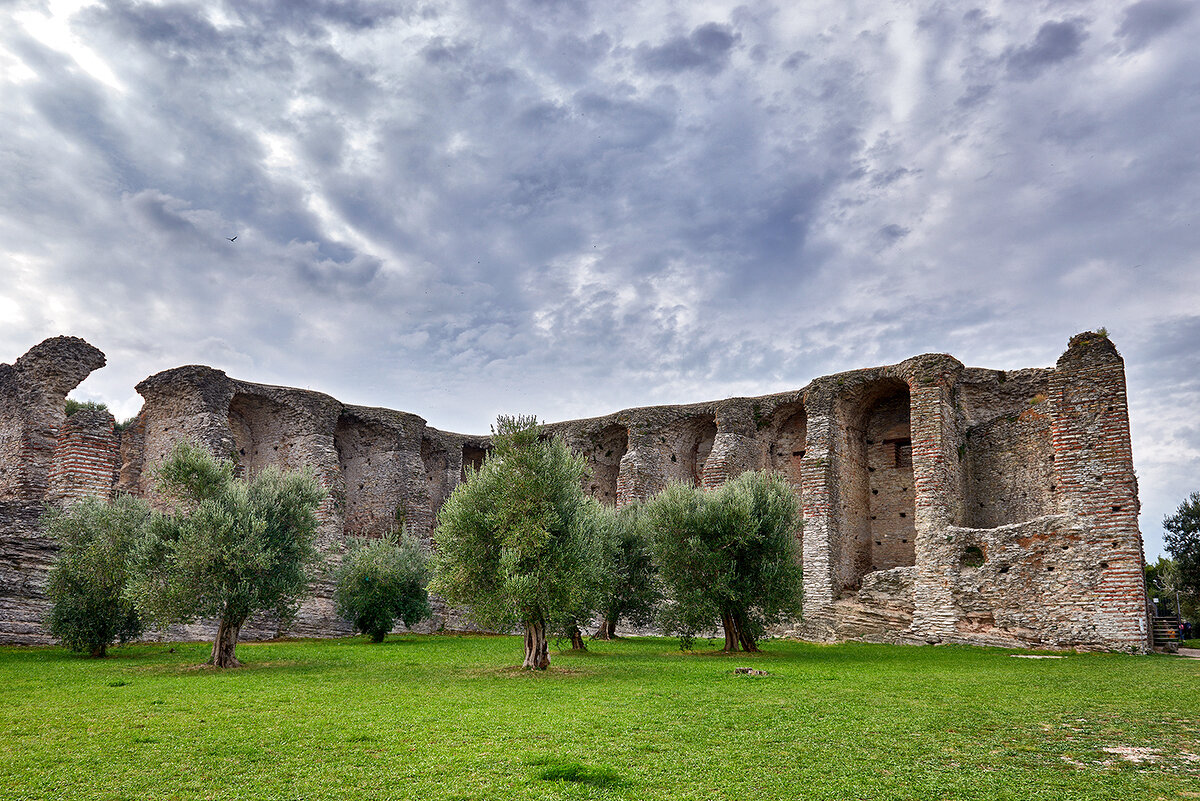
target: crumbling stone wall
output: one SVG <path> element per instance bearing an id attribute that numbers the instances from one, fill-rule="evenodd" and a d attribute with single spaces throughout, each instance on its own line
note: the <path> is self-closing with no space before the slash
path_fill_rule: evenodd
<path id="1" fill-rule="evenodd" d="M 803 510 L 804 619 L 784 632 L 811 638 L 1145 649 L 1148 645 L 1136 489 L 1129 447 L 1123 364 L 1106 336 L 1079 334 L 1055 367 L 1007 372 L 966 367 L 944 353 L 918 356 L 898 364 L 823 377 L 794 392 L 685 405 L 640 408 L 545 427 L 586 458 L 592 471 L 583 488 L 604 503 L 620 505 L 649 497 L 674 481 L 712 489 L 752 468 L 777 470 L 793 485 Z M 336 565 L 351 536 L 380 536 L 403 525 L 428 540 L 441 506 L 457 484 L 486 458 L 491 438 L 440 432 L 412 413 L 345 405 L 321 393 L 242 382 L 211 368 L 190 365 L 154 375 L 137 386 L 146 401 L 134 423 L 118 436 L 108 415 L 87 414 L 67 423 L 61 413 L 66 392 L 102 363 L 103 355 L 80 340 L 60 338 L 41 344 L 11 366 L 0 366 L 0 558 L 0 642 L 42 642 L 40 586 L 54 550 L 35 529 L 39 503 L 122 490 L 155 499 L 152 466 L 185 439 L 233 460 L 245 476 L 271 466 L 311 469 L 330 493 L 321 516 L 320 545 Z M 287 630 L 268 618 L 253 621 L 245 636 L 345 634 L 349 628 L 334 615 L 327 576 Z M 466 627 L 457 611 L 435 603 L 435 621 L 423 628 Z M 169 636 L 206 636 L 205 626 L 174 629 Z"/>
<path id="2" fill-rule="evenodd" d="M 53 481 L 62 501 L 77 494 L 76 489 L 87 484 L 92 458 L 81 459 L 84 475 L 73 477 L 70 463 L 79 455 L 96 416 L 85 413 L 74 433 L 64 435 L 61 448 L 59 432 L 65 428 L 65 396 L 91 373 L 106 363 L 102 352 L 76 337 L 58 337 L 42 342 L 10 365 L 0 364 L 0 643 L 37 644 L 50 642 L 42 622 L 50 608 L 44 594 L 46 577 L 57 550 L 55 543 L 42 534 L 38 521 Z"/>

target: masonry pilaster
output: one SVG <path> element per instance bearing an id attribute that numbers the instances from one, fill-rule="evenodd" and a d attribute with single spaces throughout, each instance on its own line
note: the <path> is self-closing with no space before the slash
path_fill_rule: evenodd
<path id="1" fill-rule="evenodd" d="M 917 636 L 935 639 L 954 635 L 959 613 L 954 601 L 954 567 L 937 558 L 939 540 L 944 540 L 947 528 L 961 522 L 963 477 L 960 450 L 961 438 L 953 401 L 954 383 L 964 366 L 946 355 L 927 355 L 906 361 L 901 367 L 908 377 L 910 397 L 910 419 L 915 497 L 916 539 L 915 559 L 917 570 L 913 591 L 914 611 L 912 628 Z"/>
<path id="2" fill-rule="evenodd" d="M 1073 336 L 1051 379 L 1052 435 L 1056 492 L 1061 510 L 1084 520 L 1088 543 L 1102 553 L 1100 580 L 1094 598 L 1082 599 L 1079 614 L 1091 617 L 1099 638 L 1117 647 L 1145 650 L 1149 645 L 1145 598 L 1144 553 L 1136 518 L 1140 508 L 1132 462 L 1123 359 L 1106 335 L 1088 332 Z"/>
<path id="3" fill-rule="evenodd" d="M 826 392 L 813 392 L 806 399 L 807 429 L 805 452 L 801 462 L 801 479 L 804 517 L 802 537 L 803 571 L 803 615 L 812 619 L 833 602 L 836 594 L 833 545 L 839 525 L 835 457 L 835 421 L 833 396 Z"/>

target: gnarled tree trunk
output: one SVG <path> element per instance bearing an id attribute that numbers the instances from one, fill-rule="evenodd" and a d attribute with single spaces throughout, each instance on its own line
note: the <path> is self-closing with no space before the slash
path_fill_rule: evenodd
<path id="1" fill-rule="evenodd" d="M 750 626 L 744 615 L 739 613 L 734 616 L 737 622 L 738 640 L 741 645 L 743 650 L 747 652 L 760 652 L 755 640 L 752 635 Z"/>
<path id="2" fill-rule="evenodd" d="M 737 652 L 739 649 L 739 639 L 736 618 L 731 612 L 722 611 L 722 624 L 725 642 L 723 650 L 726 652 Z"/>
<path id="3" fill-rule="evenodd" d="M 102 658 L 106 656 L 106 644 L 102 644 L 94 645 L 89 655 L 93 658 Z"/>
<path id="4" fill-rule="evenodd" d="M 532 670 L 545 670 L 549 665 L 548 645 L 545 624 L 541 621 L 527 624 L 525 630 L 525 657 L 522 668 Z"/>
<path id="5" fill-rule="evenodd" d="M 582 633 L 578 626 L 572 626 L 570 633 L 570 637 L 573 650 L 577 650 L 586 651 L 587 649 Z"/>
<path id="6" fill-rule="evenodd" d="M 757 647 L 756 641 L 750 633 L 750 628 L 742 613 L 732 611 L 723 611 L 722 616 L 722 623 L 725 639 L 724 652 L 735 652 L 742 650 L 749 652 L 757 652 L 761 649 Z"/>
<path id="7" fill-rule="evenodd" d="M 605 616 L 596 632 L 593 636 L 593 639 L 604 640 L 611 640 L 615 638 L 616 619 L 613 617 Z"/>
<path id="8" fill-rule="evenodd" d="M 219 624 L 213 646 L 210 660 L 207 664 L 215 667 L 224 668 L 240 667 L 242 663 L 236 658 L 235 651 L 242 621 L 234 623 L 222 619 Z"/>

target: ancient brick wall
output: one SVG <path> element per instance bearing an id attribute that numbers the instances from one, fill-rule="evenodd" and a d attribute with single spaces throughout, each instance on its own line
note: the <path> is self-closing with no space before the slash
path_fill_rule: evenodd
<path id="1" fill-rule="evenodd" d="M 58 432 L 48 480 L 47 502 L 65 504 L 89 496 L 106 498 L 111 494 L 117 480 L 119 447 L 113 417 L 107 411 L 91 410 L 80 410 L 65 419 Z"/>
<path id="2" fill-rule="evenodd" d="M 102 352 L 75 337 L 57 337 L 40 343 L 10 365 L 0 365 L 0 554 L 0 644 L 47 644 L 50 638 L 41 623 L 50 608 L 44 594 L 45 579 L 57 552 L 56 543 L 43 535 L 38 523 L 52 483 L 51 476 L 65 418 L 65 395 L 105 362 Z M 56 479 L 62 486 L 73 485 L 60 470 Z M 65 446 L 60 453 L 64 463 L 71 449 Z"/>
<path id="3" fill-rule="evenodd" d="M 1004 372 L 966 367 L 947 355 L 929 354 L 894 365 L 819 378 L 801 390 L 759 397 L 626 410 L 599 418 L 551 424 L 545 428 L 587 458 L 591 473 L 583 488 L 604 503 L 620 505 L 649 497 L 675 480 L 710 490 L 751 469 L 776 469 L 795 487 L 803 509 L 804 620 L 786 631 L 823 640 L 854 637 L 884 641 L 1145 648 L 1146 634 L 1136 491 L 1129 448 L 1123 365 L 1107 337 L 1077 336 L 1055 368 Z M 490 438 L 437 431 L 415 414 L 351 406 L 319 393 L 243 382 L 207 367 L 189 366 L 154 375 L 137 386 L 146 402 L 134 423 L 116 438 L 107 417 L 62 423 L 63 398 L 104 356 L 81 341 L 62 338 L 40 345 L 12 366 L 0 366 L 0 598 L 19 611 L 0 613 L 0 641 L 45 641 L 37 617 L 39 585 L 54 551 L 36 532 L 37 505 L 116 487 L 155 501 L 152 466 L 185 439 L 231 459 L 245 476 L 271 466 L 312 469 L 330 493 L 321 517 L 320 545 L 335 565 L 352 535 L 381 535 L 401 525 L 428 539 L 440 506 L 471 468 L 483 464 Z M 329 636 L 349 631 L 332 610 L 332 588 L 325 576 L 286 633 L 268 617 L 254 620 L 245 635 L 263 637 L 284 633 Z M 425 628 L 466 626 L 457 611 L 436 604 L 437 618 Z M 169 637 L 206 636 L 202 625 L 172 629 Z"/>
<path id="4" fill-rule="evenodd" d="M 1061 510 L 1081 520 L 1084 541 L 1097 558 L 1090 565 L 1080 560 L 1075 571 L 1099 580 L 1095 592 L 1086 597 L 1087 610 L 1082 616 L 1097 628 L 1097 641 L 1119 644 L 1136 649 L 1144 646 L 1148 634 L 1145 613 L 1144 555 L 1137 519 L 1140 507 L 1130 445 L 1128 412 L 1123 361 L 1108 337 L 1088 332 L 1073 337 L 1067 351 L 1059 358 L 1049 389 L 1055 412 L 1052 433 L 1055 456 L 1054 473 Z"/>

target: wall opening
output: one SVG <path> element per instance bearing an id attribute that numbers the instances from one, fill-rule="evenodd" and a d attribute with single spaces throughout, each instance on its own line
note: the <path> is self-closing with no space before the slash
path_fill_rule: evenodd
<path id="1" fill-rule="evenodd" d="M 768 447 L 769 465 L 772 470 L 783 475 L 799 495 L 801 491 L 802 479 L 801 467 L 803 458 L 806 452 L 807 428 L 807 417 L 804 408 L 798 404 L 782 407 L 774 416 L 781 421 L 773 433 L 772 439 Z"/>
<path id="2" fill-rule="evenodd" d="M 460 481 L 465 481 L 467 476 L 468 467 L 476 471 L 480 469 L 490 449 L 478 445 L 464 444 L 462 450 L 462 469 L 460 475 Z"/>
<path id="3" fill-rule="evenodd" d="M 666 477 L 669 482 L 681 482 L 697 487 L 702 486 L 703 469 L 714 445 L 717 429 L 714 414 L 695 416 L 679 422 L 665 429 L 660 439 L 660 443 L 666 452 Z"/>
<path id="4" fill-rule="evenodd" d="M 870 507 L 870 571 L 915 564 L 915 502 L 910 424 L 910 399 L 907 385 L 895 384 L 890 393 L 876 401 L 866 412 L 864 435 L 870 493 L 868 500 Z"/>
<path id="5" fill-rule="evenodd" d="M 605 504 L 615 506 L 617 501 L 617 485 L 620 463 L 628 448 L 628 430 L 623 426 L 613 424 L 601 430 L 594 440 L 593 450 L 590 456 L 592 474 L 586 485 L 589 494 Z"/>
<path id="6" fill-rule="evenodd" d="M 841 442 L 838 462 L 841 512 L 842 516 L 840 558 L 836 570 L 841 592 L 857 590 L 865 573 L 915 564 L 915 494 L 913 476 L 909 387 L 899 379 L 881 379 L 859 387 L 843 401 L 839 422 Z"/>
<path id="7" fill-rule="evenodd" d="M 273 464 L 285 469 L 299 469 L 302 465 L 294 463 L 292 451 L 291 433 L 284 422 L 292 416 L 286 407 L 266 397 L 240 393 L 233 396 L 228 409 L 228 424 L 234 442 L 232 456 L 238 476 L 250 477 Z"/>
<path id="8" fill-rule="evenodd" d="M 395 455 L 395 436 L 375 426 L 342 414 L 335 428 L 334 443 L 338 456 L 341 484 L 332 490 L 335 505 L 343 514 L 343 530 L 347 536 L 380 536 L 402 526 L 406 510 L 401 501 L 400 484 L 402 480 Z"/>

